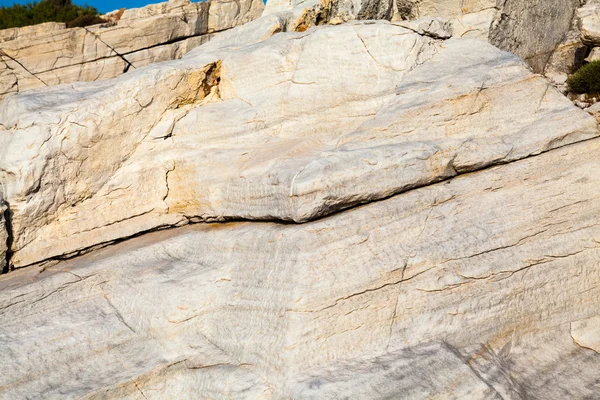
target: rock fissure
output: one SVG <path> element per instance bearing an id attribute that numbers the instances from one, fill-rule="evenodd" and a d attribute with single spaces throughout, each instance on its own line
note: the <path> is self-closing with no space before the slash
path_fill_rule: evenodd
<path id="1" fill-rule="evenodd" d="M 144 399 L 148 400 L 148 399 L 145 395 L 141 388 L 139 386 L 136 380 L 133 380 L 133 382 L 136 388 L 142 396 Z"/>
<path id="2" fill-rule="evenodd" d="M 358 296 L 361 296 L 365 294 L 378 291 L 389 287 L 393 287 L 406 282 L 410 281 L 419 276 L 435 268 L 436 266 L 431 267 L 418 272 L 411 276 L 406 278 L 403 277 L 399 280 L 393 282 L 389 282 L 379 286 L 372 288 L 370 288 L 336 299 L 335 302 L 322 308 L 315 310 L 304 310 L 286 309 L 287 312 L 298 313 L 317 313 L 333 308 L 337 306 L 341 303 Z"/>
<path id="3" fill-rule="evenodd" d="M 5 263 L 4 268 L 0 273 L 5 273 L 9 272 L 12 268 L 12 263 L 11 261 L 13 253 L 13 248 L 14 236 L 12 224 L 12 218 L 10 204 L 7 202 L 3 202 L 6 208 L 3 216 L 7 238 L 6 242 L 6 246 Z"/>
<path id="4" fill-rule="evenodd" d="M 481 372 L 474 367 L 471 363 L 468 358 L 463 355 L 458 349 L 450 344 L 446 340 L 441 343 L 445 347 L 451 352 L 466 366 L 467 366 L 478 379 L 487 386 L 494 396 L 494 398 L 500 400 L 504 400 L 504 398 L 489 381 L 482 376 Z"/>
<path id="5" fill-rule="evenodd" d="M 105 293 L 104 297 L 106 301 L 109 306 L 114 312 L 115 315 L 120 322 L 129 329 L 132 333 L 136 334 L 137 333 L 135 329 L 133 329 L 131 325 L 126 322 L 123 316 L 116 306 L 110 301 L 109 297 Z"/>
<path id="6" fill-rule="evenodd" d="M 37 75 L 33 73 L 19 61 L 8 54 L 0 48 L 0 57 L 5 57 L 19 65 L 22 69 L 42 83 L 45 86 L 49 86 L 48 84 Z M 5 64 L 8 68 L 8 63 L 5 62 Z M 14 76 L 17 80 L 18 83 L 18 77 Z"/>
<path id="7" fill-rule="evenodd" d="M 268 223 L 272 223 L 284 225 L 293 225 L 302 224 L 333 217 L 344 212 L 349 212 L 356 208 L 363 207 L 367 205 L 388 200 L 394 197 L 399 196 L 426 187 L 436 185 L 442 185 L 462 176 L 485 171 L 499 166 L 517 162 L 539 156 L 548 152 L 557 151 L 563 148 L 575 145 L 584 142 L 600 141 L 600 138 L 595 137 L 566 145 L 527 156 L 527 157 L 508 162 L 501 161 L 476 170 L 463 171 L 453 176 L 436 181 L 426 185 L 416 186 L 410 188 L 406 191 L 395 193 L 388 196 L 371 200 L 367 202 L 362 202 L 348 206 L 310 220 L 299 223 L 293 221 L 274 218 L 247 218 L 201 215 L 197 216 L 193 215 L 183 215 L 181 216 L 185 223 L 181 221 L 175 224 L 169 224 L 157 226 L 153 228 L 141 231 L 131 235 L 100 243 L 68 253 L 40 260 L 29 264 L 23 265 L 16 267 L 19 269 L 36 265 L 42 265 L 49 262 L 64 261 L 72 259 L 98 249 L 113 245 L 154 232 L 159 231 L 178 228 L 186 224 L 195 224 L 199 223 L 208 224 L 222 224 L 243 222 Z M 502 248 L 486 250 L 479 254 L 474 254 L 464 258 L 470 258 L 497 250 Z M 290 193 L 292 197 L 297 195 L 294 191 L 294 187 L 290 185 Z M 514 244 L 505 246 L 505 248 L 514 247 Z M 444 262 L 445 263 L 458 260 L 451 259 Z M 139 215 L 137 215 L 126 219 L 132 219 Z M 145 212 L 140 215 L 149 213 Z M 393 284 L 401 283 L 400 281 Z"/>
<path id="8" fill-rule="evenodd" d="M 112 52 L 114 52 L 116 56 L 120 58 L 126 63 L 126 67 L 124 68 L 123 73 L 126 73 L 129 69 L 131 67 L 135 69 L 137 68 L 128 60 L 123 55 L 116 51 L 114 47 L 113 47 L 105 41 L 98 35 L 97 35 L 91 31 L 86 27 L 84 27 L 85 30 L 99 41 L 109 48 Z"/>

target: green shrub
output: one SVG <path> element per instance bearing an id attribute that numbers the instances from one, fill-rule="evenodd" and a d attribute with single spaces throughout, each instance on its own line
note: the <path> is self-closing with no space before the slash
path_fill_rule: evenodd
<path id="1" fill-rule="evenodd" d="M 107 21 L 97 15 L 82 15 L 67 23 L 66 25 L 68 28 L 79 27 L 83 27 L 91 25 L 106 23 Z"/>
<path id="2" fill-rule="evenodd" d="M 598 60 L 585 65 L 574 73 L 567 81 L 570 91 L 581 94 L 588 93 L 600 93 L 600 60 Z"/>
<path id="3" fill-rule="evenodd" d="M 28 26 L 46 22 L 63 22 L 69 24 L 75 20 L 84 16 L 98 16 L 98 11 L 94 8 L 86 5 L 80 6 L 73 4 L 71 0 L 43 0 L 39 2 L 29 3 L 25 5 L 16 4 L 10 7 L 0 6 L 0 29 Z"/>

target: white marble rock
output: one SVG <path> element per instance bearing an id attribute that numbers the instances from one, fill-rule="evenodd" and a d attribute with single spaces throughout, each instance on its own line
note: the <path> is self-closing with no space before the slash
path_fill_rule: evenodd
<path id="1" fill-rule="evenodd" d="M 5 271 L 6 265 L 7 253 L 8 239 L 7 222 L 5 219 L 5 213 L 7 208 L 3 201 L 0 195 L 0 273 Z"/>
<path id="2" fill-rule="evenodd" d="M 90 81 L 112 78 L 132 70 L 157 62 L 180 58 L 188 51 L 208 41 L 213 35 L 208 33 L 224 31 L 259 17 L 264 7 L 262 1 L 248 0 L 233 2 L 222 0 L 212 0 L 208 2 L 194 2 L 184 0 L 153 4 L 142 8 L 126 10 L 122 13 L 116 11 L 108 14 L 109 23 L 80 28 L 65 29 L 65 24 L 51 23 L 0 31 L 0 99 L 7 94 L 21 92 L 35 88 L 75 82 Z"/>
<path id="3" fill-rule="evenodd" d="M 508 162 L 598 135 L 595 119 L 577 108 L 541 77 L 533 75 L 518 58 L 477 40 L 455 39 L 440 41 L 383 21 L 324 27 L 302 33 L 282 33 L 257 43 L 230 47 L 227 40 L 200 47 L 180 61 L 156 65 L 112 80 L 72 88 L 61 87 L 10 97 L 0 104 L 6 123 L 0 127 L 0 180 L 4 182 L 4 196 L 11 206 L 14 238 L 14 266 L 20 267 L 77 252 L 149 230 L 196 221 L 238 219 L 281 220 L 303 222 L 358 204 L 384 198 L 397 193 L 491 165 Z"/>
<path id="4" fill-rule="evenodd" d="M 239 222 L 197 225 L 150 234 L 43 270 L 25 269 L 0 277 L 0 365 L 0 393 L 7 398 L 37 397 L 134 398 L 304 399 L 383 398 L 413 399 L 592 398 L 599 391 L 598 304 L 600 281 L 599 213 L 600 183 L 599 138 L 414 190 L 306 224 L 282 224 L 275 222 Z"/>
<path id="5" fill-rule="evenodd" d="M 311 4 L 316 8 L 324 9 L 330 22 L 340 23 L 355 19 L 384 19 L 396 21 L 429 18 L 445 18 L 453 25 L 453 32 L 456 37 L 475 38 L 487 41 L 504 50 L 512 52 L 521 57 L 538 73 L 542 73 L 548 68 L 560 69 L 562 73 L 574 66 L 573 50 L 567 50 L 571 56 L 567 68 L 556 64 L 565 60 L 552 60 L 553 53 L 565 51 L 563 40 L 577 29 L 577 19 L 572 17 L 581 4 L 580 0 L 549 0 L 543 1 L 525 0 L 506 0 L 502 1 L 490 0 L 395 0 L 391 1 L 361 0 L 329 0 L 320 2 L 316 0 L 268 0 L 263 15 L 269 15 Z"/>
<path id="6" fill-rule="evenodd" d="M 519 58 L 456 29 L 450 18 L 413 21 L 353 21 L 356 3 L 307 3 L 268 15 L 221 33 L 179 60 L 149 65 L 113 79 L 36 89 L 0 101 L 0 269 L 7 260 L 17 269 L 0 277 L 0 398 L 169 399 L 449 399 L 593 399 L 600 391 L 600 137 L 594 107 L 582 111 Z M 168 45 L 140 55 L 141 60 L 175 56 L 186 49 Z M 362 16 L 389 12 L 388 3 L 367 2 Z M 169 10 L 185 6 L 184 0 L 167 3 Z M 463 1 L 474 10 L 485 3 Z"/>

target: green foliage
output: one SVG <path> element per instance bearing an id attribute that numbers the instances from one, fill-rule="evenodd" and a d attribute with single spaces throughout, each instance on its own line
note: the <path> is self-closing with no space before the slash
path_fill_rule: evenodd
<path id="1" fill-rule="evenodd" d="M 67 28 L 79 27 L 83 27 L 91 25 L 98 24 L 106 23 L 107 21 L 97 15 L 91 15 L 82 15 L 69 22 L 66 24 Z"/>
<path id="2" fill-rule="evenodd" d="M 567 81 L 570 91 L 581 94 L 588 93 L 594 93 L 592 94 L 600 93 L 600 60 L 598 60 L 585 65 L 574 73 Z"/>
<path id="3" fill-rule="evenodd" d="M 88 16 L 97 17 L 98 13 L 97 9 L 86 5 L 80 6 L 73 4 L 71 0 L 43 0 L 39 2 L 29 3 L 25 5 L 16 4 L 10 7 L 0 6 L 0 29 L 28 26 L 45 22 L 63 22 L 69 24 L 74 23 L 77 19 L 79 24 L 86 22 L 97 23 L 98 19 L 92 19 Z M 84 25 L 73 25 L 76 26 L 86 26 Z"/>

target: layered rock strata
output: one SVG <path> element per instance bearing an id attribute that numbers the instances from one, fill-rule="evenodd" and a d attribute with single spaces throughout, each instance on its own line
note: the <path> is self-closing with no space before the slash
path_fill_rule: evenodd
<path id="1" fill-rule="evenodd" d="M 534 75 L 517 57 L 476 40 L 438 40 L 392 24 L 382 22 L 325 27 L 305 33 L 284 33 L 258 43 L 227 48 L 227 41 L 210 43 L 180 61 L 145 68 L 106 82 L 36 91 L 4 100 L 0 108 L 7 121 L 0 130 L 0 177 L 12 216 L 14 263 L 15 268 L 75 253 L 100 244 L 161 227 L 182 225 L 191 221 L 219 221 L 234 219 L 308 221 L 356 204 L 365 203 L 491 165 L 509 162 L 598 135 L 595 119 L 575 107 L 543 78 Z"/>
<path id="2" fill-rule="evenodd" d="M 92 81 L 114 77 L 152 63 L 180 58 L 190 50 L 208 41 L 213 33 L 225 30 L 259 17 L 263 6 L 260 0 L 246 0 L 236 3 L 223 0 L 213 0 L 209 2 L 193 2 L 181 0 L 151 5 L 144 8 L 109 14 L 109 23 L 81 28 L 66 29 L 64 24 L 51 23 L 30 27 L 0 31 L 0 96 L 44 86 L 51 86 L 78 81 Z"/>
<path id="3" fill-rule="evenodd" d="M 6 98 L 0 105 L 0 203 L 8 206 L 0 225 L 0 255 L 18 269 L 0 277 L 0 397 L 12 398 L 235 399 L 591 399 L 599 392 L 600 346 L 598 303 L 600 296 L 600 140 L 596 119 L 575 106 L 518 57 L 478 39 L 450 37 L 453 29 L 442 20 L 341 22 L 349 4 L 304 5 L 267 16 L 222 33 L 178 60 L 141 68 L 114 79 L 34 90 Z M 364 15 L 388 12 L 372 3 Z"/>
<path id="4" fill-rule="evenodd" d="M 303 225 L 256 222 L 203 224 L 152 234 L 50 268 L 40 274 L 35 268 L 16 271 L 0 280 L 0 329 L 1 393 L 8 398 L 36 397 L 137 398 L 198 398 L 257 399 L 428 398 L 463 399 L 593 398 L 599 387 L 597 299 L 600 294 L 599 244 L 600 142 L 596 139 L 411 191 Z"/>

